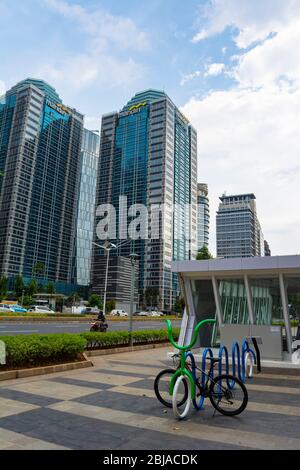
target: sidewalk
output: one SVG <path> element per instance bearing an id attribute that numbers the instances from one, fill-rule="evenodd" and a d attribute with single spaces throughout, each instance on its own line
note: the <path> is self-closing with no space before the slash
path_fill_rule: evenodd
<path id="1" fill-rule="evenodd" d="M 213 417 L 213 411 L 208 402 L 201 412 L 192 412 L 187 420 L 180 422 L 174 419 L 172 410 L 163 408 L 155 398 L 153 384 L 156 374 L 168 364 L 167 353 L 170 347 L 93 358 L 94 368 L 37 377 L 7 381 L 0 384 L 0 449 L 94 449 L 117 450 L 144 449 L 150 450 L 193 449 L 300 449 L 300 375 L 260 374 L 247 383 L 249 394 L 249 405 L 240 417 L 230 418 L 217 414 Z"/>

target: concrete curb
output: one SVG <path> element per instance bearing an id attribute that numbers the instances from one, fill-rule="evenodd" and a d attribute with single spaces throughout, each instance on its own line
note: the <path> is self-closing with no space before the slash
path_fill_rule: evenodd
<path id="1" fill-rule="evenodd" d="M 38 367 L 29 369 L 21 369 L 17 370 L 0 372 L 0 382 L 6 380 L 22 378 L 30 377 L 39 375 L 43 375 L 73 370 L 90 367 L 94 364 L 89 360 L 85 360 L 87 361 L 82 361 L 78 362 L 61 364 L 42 367 Z"/>
<path id="2" fill-rule="evenodd" d="M 97 350 L 87 351 L 85 353 L 87 357 L 99 356 L 115 354 L 129 352 L 144 350 L 153 349 L 164 347 L 166 347 L 169 343 L 169 341 L 168 341 L 164 343 L 154 343 L 147 345 L 140 345 L 132 346 L 107 349 L 101 349 Z"/>

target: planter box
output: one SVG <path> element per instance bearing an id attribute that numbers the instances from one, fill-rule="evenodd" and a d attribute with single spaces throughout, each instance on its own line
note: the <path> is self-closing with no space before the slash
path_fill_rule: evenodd
<path id="1" fill-rule="evenodd" d="M 38 367 L 27 369 L 21 369 L 9 371 L 0 372 L 0 381 L 14 379 L 29 377 L 40 375 L 44 375 L 48 374 L 61 372 L 79 369 L 83 368 L 92 367 L 93 363 L 89 360 L 85 360 L 87 361 L 82 361 L 62 364 L 47 366 Z"/>

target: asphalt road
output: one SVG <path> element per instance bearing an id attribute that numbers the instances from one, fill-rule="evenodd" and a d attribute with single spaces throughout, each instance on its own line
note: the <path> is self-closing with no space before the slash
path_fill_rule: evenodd
<path id="1" fill-rule="evenodd" d="M 26 334 L 42 334 L 75 333 L 86 332 L 90 330 L 90 322 L 83 323 L 71 321 L 73 322 L 41 323 L 34 322 L 30 323 L 28 322 L 24 323 L 18 322 L 0 323 L 0 336 Z M 156 329 L 161 329 L 166 328 L 165 323 L 160 321 L 137 321 L 133 323 L 133 330 Z M 124 321 L 120 322 L 116 321 L 110 322 L 108 320 L 108 331 L 127 331 L 129 327 L 129 321 Z M 181 324 L 181 320 L 173 320 L 171 324 L 175 327 L 179 327 Z"/>

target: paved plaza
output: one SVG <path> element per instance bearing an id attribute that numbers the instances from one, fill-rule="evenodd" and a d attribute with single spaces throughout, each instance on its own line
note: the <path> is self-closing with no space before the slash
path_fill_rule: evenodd
<path id="1" fill-rule="evenodd" d="M 93 358 L 94 367 L 86 369 L 38 377 L 0 382 L 0 449 L 74 449 L 135 450 L 139 449 L 154 450 L 251 449 L 300 449 L 300 372 L 295 370 L 291 375 L 285 370 L 261 374 L 248 381 L 249 403 L 245 412 L 238 417 L 230 418 L 216 414 L 213 418 L 213 410 L 208 401 L 203 411 L 191 413 L 188 419 L 180 422 L 174 419 L 172 410 L 164 408 L 155 398 L 153 384 L 156 374 L 171 363 L 166 360 L 168 348 L 163 348 Z"/>

